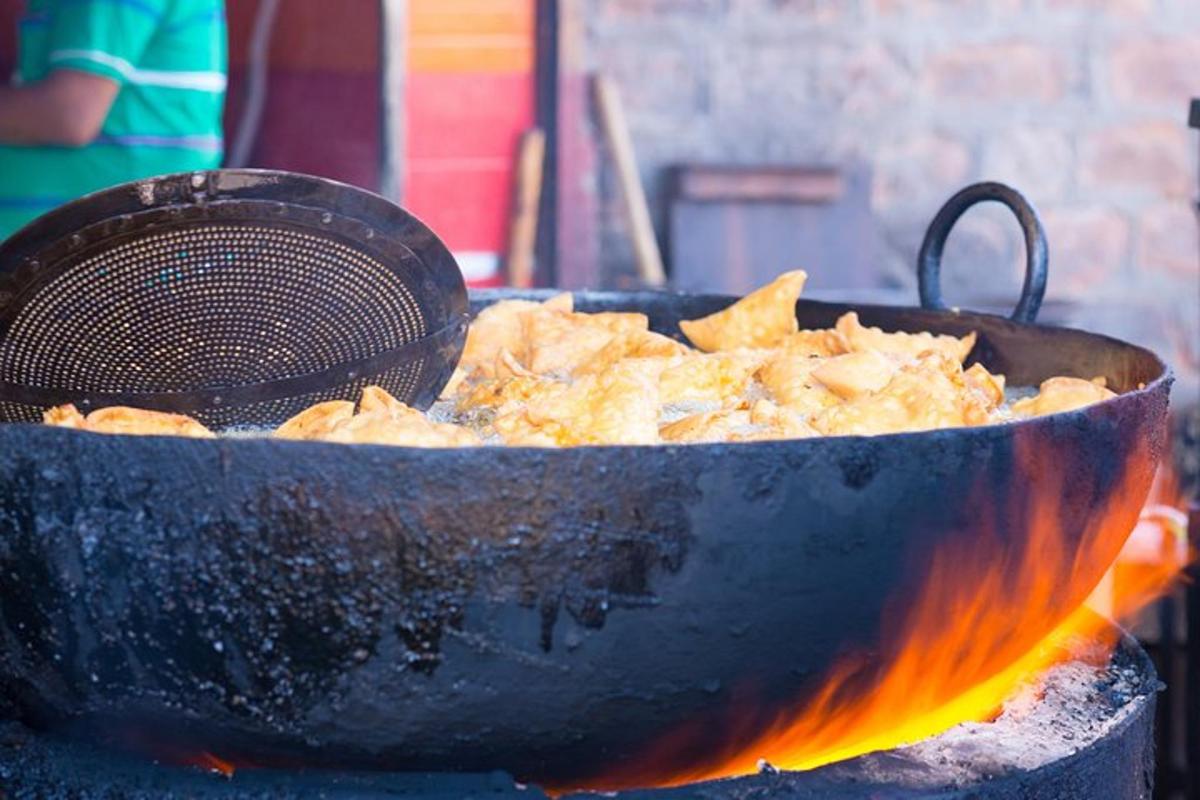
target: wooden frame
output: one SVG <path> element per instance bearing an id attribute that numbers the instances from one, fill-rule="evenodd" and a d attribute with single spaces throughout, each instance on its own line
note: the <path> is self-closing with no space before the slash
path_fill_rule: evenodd
<path id="1" fill-rule="evenodd" d="M 535 61 L 535 119 L 545 138 L 541 196 L 539 203 L 539 223 L 535 250 L 536 266 L 535 285 L 554 285 L 557 277 L 558 229 L 558 201 L 559 95 L 561 88 L 560 49 L 560 0 L 536 0 Z"/>
<path id="2" fill-rule="evenodd" d="M 404 168 L 402 160 L 406 149 L 406 122 L 405 93 L 407 70 L 406 56 L 408 4 L 406 0 L 380 0 L 381 23 L 380 30 L 380 88 L 381 110 L 380 157 L 380 180 L 381 194 L 394 202 L 402 203 L 404 198 Z"/>

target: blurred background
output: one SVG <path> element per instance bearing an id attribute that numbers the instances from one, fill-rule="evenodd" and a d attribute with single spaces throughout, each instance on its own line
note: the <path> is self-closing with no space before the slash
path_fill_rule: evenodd
<path id="1" fill-rule="evenodd" d="M 811 295 L 915 303 L 915 258 L 925 227 L 943 201 L 968 182 L 989 179 L 1012 183 L 1041 210 L 1050 242 L 1052 271 L 1044 320 L 1105 331 L 1152 346 L 1176 367 L 1179 405 L 1194 404 L 1200 393 L 1200 256 L 1196 200 L 1200 185 L 1200 133 L 1188 128 L 1188 103 L 1200 93 L 1200 13 L 1193 0 L 442 0 L 228 0 L 229 78 L 224 125 L 226 163 L 296 170 L 340 179 L 394 196 L 446 239 L 472 283 L 609 287 L 657 281 L 656 257 L 675 288 L 741 292 L 788 268 L 809 270 Z M 950 302 L 1006 313 L 1020 290 L 1023 246 L 1009 213 L 997 205 L 970 210 L 950 240 L 944 273 Z M 0 0 L 0 70 L 13 70 L 22 0 Z M 597 77 L 613 90 L 597 102 Z"/>
<path id="2" fill-rule="evenodd" d="M 1104 332 L 1148 346 L 1172 364 L 1178 379 L 1173 397 L 1176 461 L 1183 497 L 1195 496 L 1200 460 L 1200 101 L 1200 5 L 1195 0 L 341 0 L 227 0 L 228 72 L 222 149 L 224 164 L 293 170 L 338 179 L 388 195 L 425 220 L 448 244 L 474 286 L 634 287 L 642 284 L 739 294 L 794 267 L 809 270 L 809 296 L 898 304 L 917 303 L 915 261 L 927 225 L 945 200 L 968 183 L 996 179 L 1018 188 L 1040 210 L 1050 244 L 1050 288 L 1040 321 Z M 1016 223 L 1002 206 L 969 210 L 951 236 L 942 271 L 948 302 L 1007 315 L 1020 292 L 1024 251 Z M 1183 636 L 1183 589 L 1148 616 L 1143 635 L 1172 686 L 1200 665 L 1200 636 Z M 1182 732 L 1182 701 L 1176 691 L 1161 702 L 1159 797 L 1172 796 L 1190 762 Z M 19 20 L 46 17 L 45 0 L 0 0 L 0 72 L 17 69 Z M 110 6 L 155 11 L 158 0 L 107 0 Z M 86 4 L 54 0 L 56 12 L 70 15 Z M 1189 620 L 1195 627 L 1200 589 L 1191 587 Z"/>

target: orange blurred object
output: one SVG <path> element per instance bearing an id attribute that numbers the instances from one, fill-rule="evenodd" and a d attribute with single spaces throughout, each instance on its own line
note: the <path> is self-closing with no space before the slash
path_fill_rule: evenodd
<path id="1" fill-rule="evenodd" d="M 534 5 L 528 0 L 414 0 L 410 6 L 409 28 L 410 44 L 410 67 L 417 72 L 530 72 L 533 67 L 533 49 Z"/>
<path id="2" fill-rule="evenodd" d="M 1159 470 L 1148 502 L 1113 566 L 1089 599 L 1089 606 L 1098 613 L 1113 618 L 1126 617 L 1156 598 L 1151 596 L 1142 604 L 1130 600 L 1147 588 L 1170 582 L 1198 554 L 1189 552 L 1187 532 L 1188 519 L 1176 478 L 1169 470 Z"/>

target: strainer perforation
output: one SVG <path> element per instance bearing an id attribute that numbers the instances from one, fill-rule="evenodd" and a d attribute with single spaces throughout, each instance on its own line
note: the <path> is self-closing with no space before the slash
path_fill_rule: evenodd
<path id="1" fill-rule="evenodd" d="M 43 400 L 64 399 L 92 408 L 140 397 L 144 407 L 187 412 L 216 427 L 276 424 L 316 399 L 354 398 L 364 385 L 375 382 L 408 403 L 427 406 L 451 372 L 465 333 L 466 298 L 461 276 L 446 248 L 427 228 L 397 207 L 363 191 L 305 176 L 253 171 L 210 172 L 197 195 L 189 176 L 166 176 L 135 188 L 121 187 L 82 199 L 43 218 L 0 247 L 0 282 L 25 270 L 12 300 L 0 307 L 0 420 L 25 421 L 36 417 Z M 147 196 L 170 198 L 162 204 L 142 202 Z"/>

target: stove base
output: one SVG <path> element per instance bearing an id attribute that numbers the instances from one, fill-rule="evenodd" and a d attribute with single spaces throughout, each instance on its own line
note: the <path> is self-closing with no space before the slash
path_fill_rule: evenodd
<path id="1" fill-rule="evenodd" d="M 1035 704 L 1058 703 L 1050 712 L 1036 708 L 1022 720 L 964 726 L 911 747 L 869 755 L 803 773 L 780 772 L 664 790 L 637 790 L 614 795 L 621 800 L 749 799 L 842 800 L 990 799 L 1055 800 L 1079 799 L 1146 800 L 1152 795 L 1154 694 L 1160 686 L 1148 656 L 1131 640 L 1124 641 L 1106 670 L 1093 670 L 1097 680 L 1066 692 L 1049 688 Z M 143 759 L 34 732 L 16 722 L 0 723 L 0 796 L 6 800 L 252 800 L 302 798 L 373 800 L 420 797 L 441 800 L 472 798 L 546 800 L 540 789 L 518 785 L 504 772 L 481 775 L 240 771 L 230 778 L 200 770 L 149 764 Z"/>

